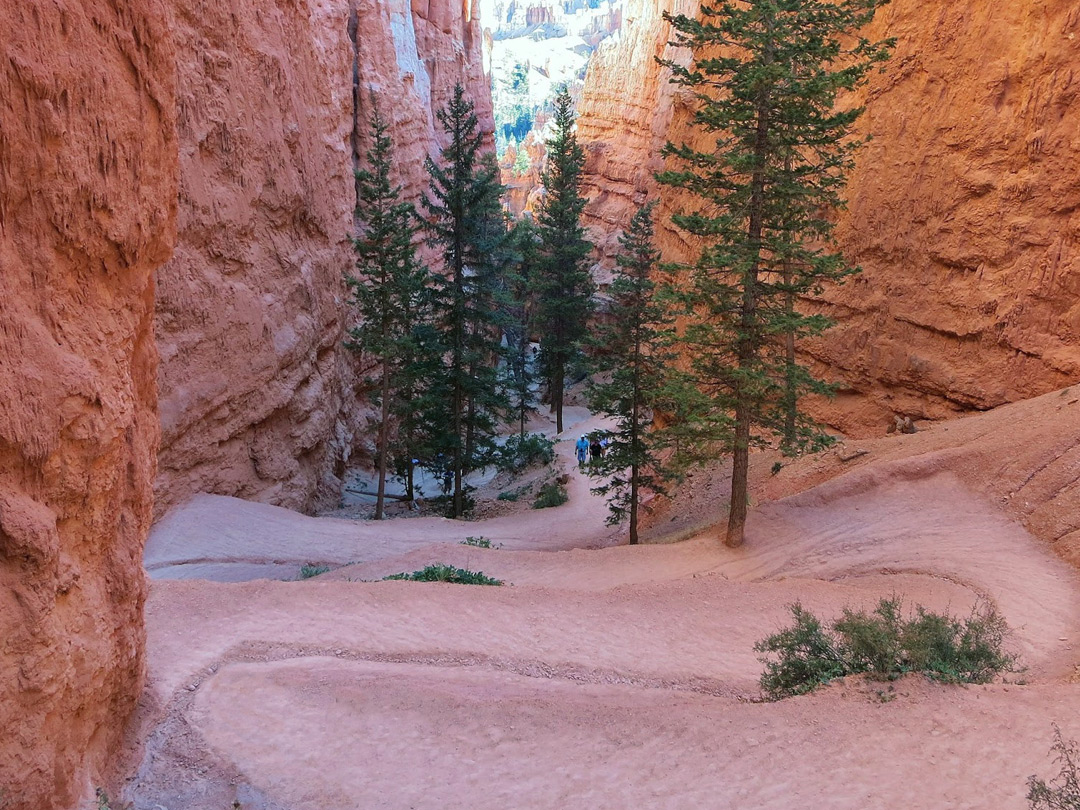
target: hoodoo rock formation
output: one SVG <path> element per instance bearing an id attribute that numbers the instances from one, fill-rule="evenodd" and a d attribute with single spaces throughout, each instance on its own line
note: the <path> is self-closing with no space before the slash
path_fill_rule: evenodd
<path id="1" fill-rule="evenodd" d="M 880 11 L 868 36 L 895 36 L 899 42 L 892 60 L 853 101 L 867 105 L 859 128 L 874 139 L 860 154 L 848 188 L 849 208 L 839 218 L 838 237 L 847 257 L 864 272 L 844 287 L 829 291 L 825 309 L 839 324 L 826 338 L 805 347 L 809 358 L 844 390 L 825 416 L 838 427 L 854 432 L 882 432 L 894 413 L 930 419 L 1018 400 L 1066 385 L 1080 377 L 1080 221 L 1075 146 L 1080 130 L 1080 80 L 1074 67 L 1080 54 L 1080 8 L 1067 0 L 1049 0 L 1033 5 L 994 0 L 932 8 L 923 0 L 894 0 Z M 690 99 L 676 95 L 653 56 L 672 54 L 661 10 L 688 11 L 669 0 L 630 0 L 622 36 L 601 47 L 586 79 L 578 126 L 589 155 L 587 186 L 591 200 L 587 215 L 597 231 L 622 227 L 645 195 L 658 193 L 651 176 L 660 167 L 657 152 L 666 140 L 693 140 Z M 662 223 L 659 240 L 670 259 L 689 259 L 692 253 L 679 234 Z M 668 213 L 676 203 L 661 191 Z"/>
<path id="2" fill-rule="evenodd" d="M 152 274 L 169 257 L 175 233 L 176 173 L 174 57 L 160 2 L 86 0 L 76 3 L 0 3 L 0 365 L 0 805 L 7 810 L 69 808 L 93 786 L 104 784 L 127 718 L 135 704 L 143 674 L 145 581 L 141 551 L 150 522 L 157 433 Z"/>

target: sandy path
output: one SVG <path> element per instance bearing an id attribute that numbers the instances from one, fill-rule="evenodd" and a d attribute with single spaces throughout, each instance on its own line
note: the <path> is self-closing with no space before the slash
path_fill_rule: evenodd
<path id="1" fill-rule="evenodd" d="M 148 606 L 149 680 L 142 710 L 143 761 L 127 792 L 137 808 L 222 808 L 237 800 L 246 808 L 793 808 L 1024 808 L 1025 776 L 1050 773 L 1051 722 L 1080 738 L 1080 687 L 1073 682 L 1080 656 L 1080 588 L 1075 571 L 1025 530 L 1015 513 L 985 491 L 964 459 L 984 457 L 977 443 L 993 433 L 964 426 L 973 435 L 960 451 L 913 444 L 915 458 L 894 452 L 828 481 L 817 458 L 799 462 L 783 476 L 825 479 L 753 511 L 746 548 L 733 553 L 705 537 L 667 546 L 572 548 L 576 543 L 602 544 L 603 502 L 581 495 L 589 483 L 575 477 L 569 505 L 481 523 L 409 520 L 367 525 L 304 518 L 263 506 L 237 514 L 230 498 L 202 501 L 155 546 L 158 571 L 191 573 L 180 546 L 192 538 L 215 574 L 251 573 L 260 560 L 284 567 L 309 558 L 358 563 L 305 582 L 154 581 Z M 980 598 L 993 600 L 1015 630 L 1010 643 L 1027 665 L 1022 684 L 948 688 L 911 677 L 894 686 L 856 681 L 783 703 L 753 703 L 760 668 L 752 645 L 786 620 L 786 605 L 798 599 L 824 618 L 894 593 L 933 609 L 963 614 Z M 504 588 L 361 581 L 436 561 L 469 566 L 515 583 Z M 1035 473 L 1011 461 L 1016 480 L 1036 481 L 1062 457 L 1066 431 L 1049 430 L 1041 459 L 1032 434 L 1023 452 Z M 456 540 L 479 533 L 505 545 L 497 551 L 463 547 Z"/>
<path id="2" fill-rule="evenodd" d="M 191 719 L 217 750 L 226 751 L 264 791 L 286 806 L 316 810 L 344 808 L 624 808 L 823 808 L 860 810 L 1022 807 L 1025 776 L 1045 769 L 1045 746 L 986 746 L 986 738 L 1046 739 L 1051 721 L 1080 710 L 1080 688 L 1066 696 L 1044 690 L 995 687 L 963 690 L 903 681 L 889 704 L 876 699 L 873 686 L 775 704 L 748 705 L 710 696 L 538 680 L 503 673 L 311 659 L 301 662 L 237 665 L 209 684 L 196 701 Z M 273 726 L 281 747 L 259 744 L 259 730 Z"/>
<path id="3" fill-rule="evenodd" d="M 223 496 L 201 495 L 174 509 L 153 527 L 144 554 L 146 568 L 154 579 L 205 579 L 234 582 L 263 578 L 294 579 L 305 563 L 337 565 L 376 560 L 440 543 L 458 543 L 468 537 L 482 535 L 508 549 L 552 550 L 596 547 L 618 542 L 619 532 L 606 525 L 603 503 L 588 491 L 595 483 L 575 469 L 573 440 L 580 433 L 606 424 L 600 418 L 584 418 L 584 408 L 568 408 L 567 422 L 573 426 L 556 445 L 556 455 L 569 475 L 568 503 L 556 509 L 532 510 L 482 521 L 458 521 L 436 517 L 375 522 L 309 517 L 283 508 Z"/>

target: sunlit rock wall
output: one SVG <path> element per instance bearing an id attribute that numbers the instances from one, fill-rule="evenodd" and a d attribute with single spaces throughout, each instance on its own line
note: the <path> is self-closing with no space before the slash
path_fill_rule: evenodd
<path id="1" fill-rule="evenodd" d="M 873 76 L 858 100 L 867 104 L 859 132 L 873 136 L 851 175 L 848 210 L 839 216 L 838 238 L 850 261 L 863 267 L 863 275 L 826 295 L 825 310 L 839 322 L 827 337 L 803 347 L 820 374 L 842 385 L 837 401 L 816 405 L 819 416 L 852 433 L 880 433 L 895 413 L 930 419 L 1025 398 L 1075 382 L 1080 375 L 1080 213 L 1080 173 L 1075 158 L 1080 129 L 1080 73 L 1080 8 L 1067 0 L 1020 4 L 1000 0 L 944 5 L 918 0 L 895 0 L 880 11 L 867 36 L 896 36 L 899 45 L 884 72 Z M 676 55 L 660 10 L 674 8 L 670 0 L 631 0 L 621 38 L 602 48 L 586 80 L 578 127 L 588 152 L 589 222 L 611 256 L 615 234 L 647 195 L 661 195 L 659 242 L 670 260 L 690 259 L 694 251 L 665 220 L 677 203 L 668 192 L 658 192 L 651 175 L 662 166 L 656 154 L 666 140 L 694 140 L 689 99 L 673 90 L 654 55 Z"/>

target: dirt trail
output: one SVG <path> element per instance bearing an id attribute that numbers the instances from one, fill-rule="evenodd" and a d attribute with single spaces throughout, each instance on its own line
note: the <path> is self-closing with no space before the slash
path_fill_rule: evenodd
<path id="1" fill-rule="evenodd" d="M 142 710 L 144 759 L 127 792 L 138 808 L 222 808 L 237 800 L 246 808 L 842 808 L 1024 808 L 1025 776 L 1050 773 L 1051 722 L 1080 738 L 1080 686 L 1072 682 L 1080 655 L 1080 583 L 1074 570 L 1024 527 L 993 490 L 1001 476 L 988 464 L 981 480 L 963 459 L 988 457 L 994 432 L 959 424 L 952 450 L 914 436 L 906 456 L 898 441 L 830 481 L 821 458 L 802 460 L 779 476 L 797 494 L 761 505 L 752 514 L 746 547 L 733 553 L 706 536 L 666 546 L 579 548 L 610 543 L 603 502 L 588 495 L 588 482 L 575 474 L 567 506 L 471 524 L 421 519 L 362 525 L 299 516 L 227 499 L 198 499 L 147 554 L 159 574 L 190 576 L 199 557 L 222 579 L 313 559 L 357 563 L 305 582 L 156 580 L 148 604 L 149 680 Z M 893 593 L 935 609 L 964 613 L 980 598 L 996 603 L 1014 629 L 1012 644 L 1027 666 L 1020 684 L 949 688 L 912 677 L 891 685 L 854 681 L 783 703 L 756 703 L 759 667 L 752 645 L 786 620 L 786 605 L 797 599 L 825 618 Z M 514 583 L 506 588 L 361 581 L 436 561 L 470 566 Z M 1023 450 L 1033 470 L 1061 454 L 1071 413 L 1049 406 L 1024 412 L 1045 421 Z M 478 533 L 504 544 L 498 551 L 461 546 L 457 540 Z M 1013 456 L 1011 475 L 1035 481 Z M 288 552 L 301 539 L 305 553 Z"/>

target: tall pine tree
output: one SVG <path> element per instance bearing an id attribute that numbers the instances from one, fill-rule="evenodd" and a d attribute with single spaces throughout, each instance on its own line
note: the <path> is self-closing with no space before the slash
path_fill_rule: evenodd
<path id="1" fill-rule="evenodd" d="M 829 391 L 796 362 L 789 348 L 796 338 L 818 334 L 830 324 L 824 317 L 803 314 L 794 307 L 797 299 L 818 294 L 826 282 L 839 280 L 853 271 L 838 252 L 828 250 L 832 228 L 830 214 L 843 205 L 841 195 L 859 141 L 849 136 L 860 108 L 836 109 L 837 94 L 860 85 L 873 65 L 887 58 L 891 42 L 870 42 L 856 33 L 887 0 L 730 0 L 701 6 L 700 19 L 664 14 L 674 28 L 675 44 L 693 52 L 689 67 L 666 61 L 676 83 L 693 91 L 698 101 L 694 125 L 715 138 L 715 148 L 704 152 L 686 144 L 668 144 L 663 153 L 679 168 L 660 174 L 661 182 L 684 190 L 701 201 L 699 208 L 672 217 L 676 225 L 703 242 L 701 253 L 690 272 L 686 298 L 692 316 L 684 334 L 696 377 L 713 402 L 714 426 L 727 424 L 725 443 L 734 460 L 726 544 L 742 545 L 747 508 L 749 448 L 772 433 L 788 447 L 821 445 L 828 437 L 796 407 L 801 393 Z"/>
<path id="2" fill-rule="evenodd" d="M 678 377 L 674 367 L 672 315 L 669 306 L 659 295 L 654 276 L 658 270 L 659 252 L 654 248 L 653 202 L 638 210 L 620 241 L 622 250 L 616 258 L 618 268 L 610 288 L 611 304 L 595 338 L 592 370 L 596 378 L 586 391 L 592 411 L 614 418 L 615 425 L 603 457 L 592 464 L 592 474 L 609 478 L 592 492 L 608 496 L 611 525 L 628 518 L 630 544 L 638 543 L 639 505 L 645 492 L 663 493 L 663 478 L 659 453 L 666 443 L 662 432 L 652 430 L 654 413 L 659 410 L 673 411 L 670 400 L 677 397 Z"/>
<path id="3" fill-rule="evenodd" d="M 387 125 L 379 111 L 376 97 L 372 93 L 369 123 L 372 144 L 366 154 L 367 167 L 356 171 L 358 236 L 353 240 L 356 257 L 355 272 L 346 276 L 359 325 L 351 330 L 349 345 L 378 367 L 377 375 L 373 382 L 378 393 L 375 398 L 380 413 L 375 422 L 377 479 L 376 520 L 383 518 L 394 414 L 402 412 L 401 403 L 409 383 L 410 369 L 415 353 L 412 341 L 429 278 L 426 268 L 417 261 L 413 240 L 418 229 L 414 207 L 401 199 L 401 186 L 392 184 L 390 175 L 393 158 L 393 148 Z"/>
<path id="4" fill-rule="evenodd" d="M 445 346 L 445 360 L 438 387 L 444 400 L 447 427 L 440 451 L 449 461 L 453 484 L 452 517 L 462 516 L 466 506 L 463 476 L 484 464 L 494 445 L 493 438 L 506 402 L 498 371 L 501 335 L 497 309 L 497 291 L 502 282 L 498 276 L 499 264 L 495 259 L 504 252 L 506 229 L 500 202 L 502 190 L 493 156 L 485 156 L 474 107 L 459 83 L 449 104 L 436 114 L 449 139 L 438 163 L 428 158 L 429 190 L 422 198 L 431 243 L 442 251 L 444 274 L 436 275 L 435 322 Z"/>
<path id="5" fill-rule="evenodd" d="M 552 410 L 556 415 L 557 432 L 562 433 L 565 378 L 570 365 L 579 355 L 581 340 L 586 337 L 593 285 L 586 263 L 592 246 L 586 238 L 581 218 L 586 203 L 579 190 L 584 166 L 584 152 L 575 135 L 573 103 L 565 87 L 555 98 L 554 133 L 547 143 L 547 165 L 541 176 L 545 191 L 537 216 L 542 256 L 538 266 L 535 288 L 537 305 L 536 322 L 541 344 L 541 362 Z"/>
<path id="6" fill-rule="evenodd" d="M 539 238 L 535 227 L 529 219 L 522 219 L 515 224 L 509 236 L 514 253 L 513 272 L 508 276 L 507 327 L 507 362 L 509 374 L 508 391 L 510 398 L 510 410 L 517 418 L 520 437 L 525 435 L 525 424 L 536 403 L 534 365 L 531 344 L 535 314 L 535 301 L 532 293 L 539 254 Z"/>

